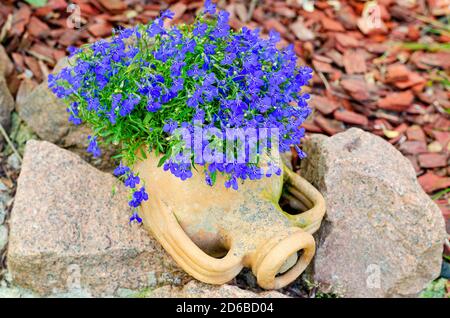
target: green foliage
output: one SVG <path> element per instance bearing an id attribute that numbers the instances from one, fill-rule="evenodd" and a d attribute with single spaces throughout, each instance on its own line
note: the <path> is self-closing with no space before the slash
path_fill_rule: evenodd
<path id="1" fill-rule="evenodd" d="M 35 7 L 41 7 L 46 5 L 47 4 L 47 0 L 25 0 L 26 2 Z"/>
<path id="2" fill-rule="evenodd" d="M 440 279 L 434 281 L 430 283 L 429 284 L 426 288 L 420 295 L 421 298 L 449 298 L 449 296 L 446 292 L 446 287 L 448 280 L 444 278 L 440 278 Z"/>
<path id="3" fill-rule="evenodd" d="M 409 42 L 405 42 L 407 43 L 402 43 L 401 46 L 406 49 L 414 51 L 421 50 L 425 50 L 434 52 L 439 51 L 450 51 L 450 43 L 429 43 Z"/>
<path id="4" fill-rule="evenodd" d="M 331 290 L 327 291 L 323 291 L 321 288 L 320 284 L 316 282 L 312 282 L 307 279 L 304 278 L 303 280 L 310 294 L 314 294 L 314 298 L 341 298 L 341 296 L 337 293 Z"/>

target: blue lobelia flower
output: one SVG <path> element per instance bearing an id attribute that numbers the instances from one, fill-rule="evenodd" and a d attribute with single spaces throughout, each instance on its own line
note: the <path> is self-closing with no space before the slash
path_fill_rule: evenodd
<path id="1" fill-rule="evenodd" d="M 145 187 L 141 187 L 141 189 L 137 191 L 134 192 L 131 201 L 129 201 L 129 205 L 132 207 L 138 207 L 142 202 L 143 201 L 147 201 L 148 199 L 148 195 L 145 190 Z"/>
<path id="2" fill-rule="evenodd" d="M 234 190 L 238 190 L 238 185 L 237 181 L 236 176 L 232 175 L 234 176 L 232 176 L 226 181 L 225 182 L 225 187 L 228 188 L 232 187 Z"/>
<path id="3" fill-rule="evenodd" d="M 126 178 L 124 183 L 125 185 L 126 186 L 130 188 L 135 188 L 137 184 L 141 183 L 140 182 L 140 178 L 132 173 L 130 173 L 127 178 Z"/>
<path id="4" fill-rule="evenodd" d="M 303 159 L 307 157 L 306 153 L 301 149 L 300 149 L 298 145 L 296 145 L 294 146 L 300 159 Z"/>
<path id="5" fill-rule="evenodd" d="M 162 107 L 161 103 L 157 102 L 149 101 L 148 105 L 147 103 L 147 107 L 146 109 L 150 112 L 156 112 L 162 108 Z"/>
<path id="6" fill-rule="evenodd" d="M 111 40 L 101 40 L 84 49 L 71 49 L 71 55 L 75 55 L 74 64 L 61 70 L 59 74 L 48 76 L 48 86 L 56 96 L 70 103 L 68 109 L 70 121 L 79 125 L 82 121 L 103 125 L 108 133 L 122 131 L 125 139 L 129 128 L 136 129 L 144 138 L 148 137 L 149 123 L 154 128 L 163 128 L 164 134 L 152 134 L 148 140 L 164 147 L 171 146 L 166 134 L 170 134 L 180 125 L 192 131 L 195 121 L 201 121 L 205 127 L 217 129 L 223 133 L 228 128 L 276 128 L 280 130 L 279 150 L 288 150 L 304 136 L 304 132 L 300 127 L 311 111 L 308 105 L 309 94 L 302 93 L 302 88 L 312 77 L 312 68 L 296 65 L 297 59 L 293 45 L 280 49 L 276 48 L 281 36 L 276 31 L 270 31 L 268 38 L 261 38 L 258 30 L 254 30 L 244 27 L 239 31 L 232 31 L 228 23 L 229 14 L 223 10 L 216 13 L 216 5 L 211 0 L 207 0 L 203 11 L 192 28 L 176 27 L 164 29 L 164 19 L 174 19 L 174 14 L 168 11 L 162 12 L 161 16 L 149 24 L 115 31 Z M 280 172 L 276 167 L 270 166 L 267 173 L 255 165 L 248 163 L 224 164 L 214 157 L 209 160 L 205 182 L 210 185 L 213 171 L 223 172 L 228 175 L 226 186 L 237 190 L 239 180 L 249 179 L 253 180 Z M 126 167 L 121 165 L 115 169 L 115 174 L 125 180 L 136 194 L 132 201 L 133 206 L 139 205 L 143 196 L 136 188 L 138 178 Z M 192 163 L 164 162 L 164 168 L 183 180 L 192 176 Z M 89 152 L 99 154 L 96 138 L 89 139 Z M 194 156 L 204 150 L 210 140 L 204 140 L 194 148 Z M 153 50 L 145 50 L 145 44 L 155 40 Z M 306 155 L 297 147 L 296 148 L 301 158 Z M 147 112 L 159 112 L 150 117 Z M 206 165 L 205 159 L 198 164 Z M 132 121 L 133 125 L 127 125 L 127 121 Z M 246 155 L 251 150 L 245 148 Z M 221 152 L 213 149 L 214 154 Z"/>
<path id="7" fill-rule="evenodd" d="M 140 218 L 137 211 L 134 211 L 132 215 L 129 220 L 130 223 L 134 221 L 135 221 L 140 224 L 141 222 L 142 224 L 142 218 Z"/>
<path id="8" fill-rule="evenodd" d="M 101 151 L 98 145 L 97 140 L 97 136 L 92 137 L 92 136 L 89 135 L 88 137 L 89 143 L 87 150 L 88 153 L 93 153 L 91 154 L 95 157 L 99 157 L 101 155 Z"/>
<path id="9" fill-rule="evenodd" d="M 163 19 L 173 19 L 175 14 L 175 13 L 169 10 L 166 10 L 162 12 L 160 16 L 162 20 Z"/>
<path id="10" fill-rule="evenodd" d="M 205 34 L 208 28 L 208 25 L 205 23 L 197 22 L 195 26 L 193 31 L 193 35 L 199 37 L 203 37 Z"/>
<path id="11" fill-rule="evenodd" d="M 172 120 L 173 119 L 168 119 L 170 120 L 163 126 L 163 131 L 169 133 L 169 134 L 173 132 L 174 130 L 178 128 L 178 123 Z"/>
<path id="12" fill-rule="evenodd" d="M 131 113 L 136 105 L 139 103 L 140 99 L 138 96 L 131 96 L 129 97 L 123 101 L 122 105 L 119 111 L 120 116 L 124 117 L 125 116 Z"/>
<path id="13" fill-rule="evenodd" d="M 210 0 L 205 0 L 204 6 L 205 8 L 204 12 L 208 14 L 214 15 L 216 10 L 216 4 L 215 4 Z"/>
<path id="14" fill-rule="evenodd" d="M 115 176 L 119 177 L 126 174 L 130 172 L 130 168 L 126 166 L 122 165 L 122 163 L 120 163 L 118 167 L 116 167 L 113 173 Z"/>

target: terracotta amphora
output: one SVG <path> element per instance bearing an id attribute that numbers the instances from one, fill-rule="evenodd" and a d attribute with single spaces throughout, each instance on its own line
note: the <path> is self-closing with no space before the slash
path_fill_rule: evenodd
<path id="1" fill-rule="evenodd" d="M 230 281 L 245 267 L 249 267 L 255 275 L 260 286 L 266 289 L 275 289 L 282 288 L 296 279 L 305 269 L 310 262 L 315 252 L 315 242 L 312 235 L 319 227 L 325 212 L 325 202 L 320 193 L 308 182 L 284 166 L 281 176 L 264 177 L 259 180 L 247 180 L 239 186 L 239 190 L 229 189 L 224 186 L 225 177 L 218 175 L 215 185 L 211 187 L 205 183 L 203 170 L 193 171 L 193 177 L 183 181 L 157 166 L 159 159 L 153 154 L 147 154 L 147 158 L 138 162 L 133 169 L 145 183 L 149 199 L 141 204 L 140 212 L 144 225 L 181 267 L 193 277 L 205 283 L 222 284 Z M 290 202 L 306 211 L 296 215 L 292 215 L 282 210 L 278 203 L 283 190 L 283 185 Z"/>

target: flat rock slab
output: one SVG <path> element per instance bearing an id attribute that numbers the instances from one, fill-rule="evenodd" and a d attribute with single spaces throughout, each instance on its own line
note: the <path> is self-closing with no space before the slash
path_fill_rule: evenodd
<path id="1" fill-rule="evenodd" d="M 98 171 L 76 155 L 47 142 L 30 140 L 27 144 L 10 221 L 10 235 L 8 253 L 8 268 L 12 275 L 13 282 L 22 287 L 30 289 L 42 295 L 66 292 L 71 289 L 82 289 L 94 295 L 109 295 L 119 288 L 137 289 L 170 283 L 177 284 L 187 277 L 156 241 L 151 238 L 145 230 L 136 224 L 129 224 L 128 220 L 130 213 L 127 202 L 127 189 L 111 175 Z"/>
<path id="2" fill-rule="evenodd" d="M 315 185 L 324 196 L 327 206 L 327 213 L 318 237 L 318 246 L 313 265 L 314 279 L 324 286 L 332 286 L 338 293 L 348 297 L 400 297 L 417 296 L 427 283 L 439 276 L 442 259 L 443 243 L 446 235 L 445 231 L 444 220 L 439 209 L 418 184 L 414 170 L 410 162 L 390 144 L 379 137 L 356 128 L 330 137 L 314 135 L 303 143 L 308 157 L 302 161 L 301 174 L 309 181 Z"/>

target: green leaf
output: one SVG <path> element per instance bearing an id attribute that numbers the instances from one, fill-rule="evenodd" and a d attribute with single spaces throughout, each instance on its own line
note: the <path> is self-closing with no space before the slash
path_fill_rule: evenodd
<path id="1" fill-rule="evenodd" d="M 46 5 L 47 4 L 47 0 L 25 0 L 26 2 L 35 7 L 41 7 Z"/>
<path id="2" fill-rule="evenodd" d="M 171 155 L 171 149 L 169 149 L 169 151 L 160 159 L 158 163 L 158 167 L 161 167 L 164 163 Z"/>
<path id="3" fill-rule="evenodd" d="M 143 121 L 144 125 L 147 125 L 150 121 L 153 115 L 151 114 L 153 113 L 148 112 L 145 116 Z"/>
<path id="4" fill-rule="evenodd" d="M 445 194 L 450 192 L 450 186 L 449 188 L 445 188 L 447 189 L 442 190 L 435 194 L 431 197 L 433 199 L 431 200 L 436 200 L 440 198 L 441 196 L 445 195 Z"/>
<path id="5" fill-rule="evenodd" d="M 216 181 L 217 177 L 217 171 L 215 171 L 210 174 L 212 185 L 214 185 Z"/>
<path id="6" fill-rule="evenodd" d="M 414 51 L 418 50 L 437 51 L 449 51 L 450 49 L 450 43 L 425 43 L 411 42 L 407 42 L 405 43 L 401 43 L 401 46 L 406 49 Z"/>
<path id="7" fill-rule="evenodd" d="M 142 148 L 140 148 L 140 151 L 143 159 L 147 159 L 147 156 L 145 150 Z"/>

